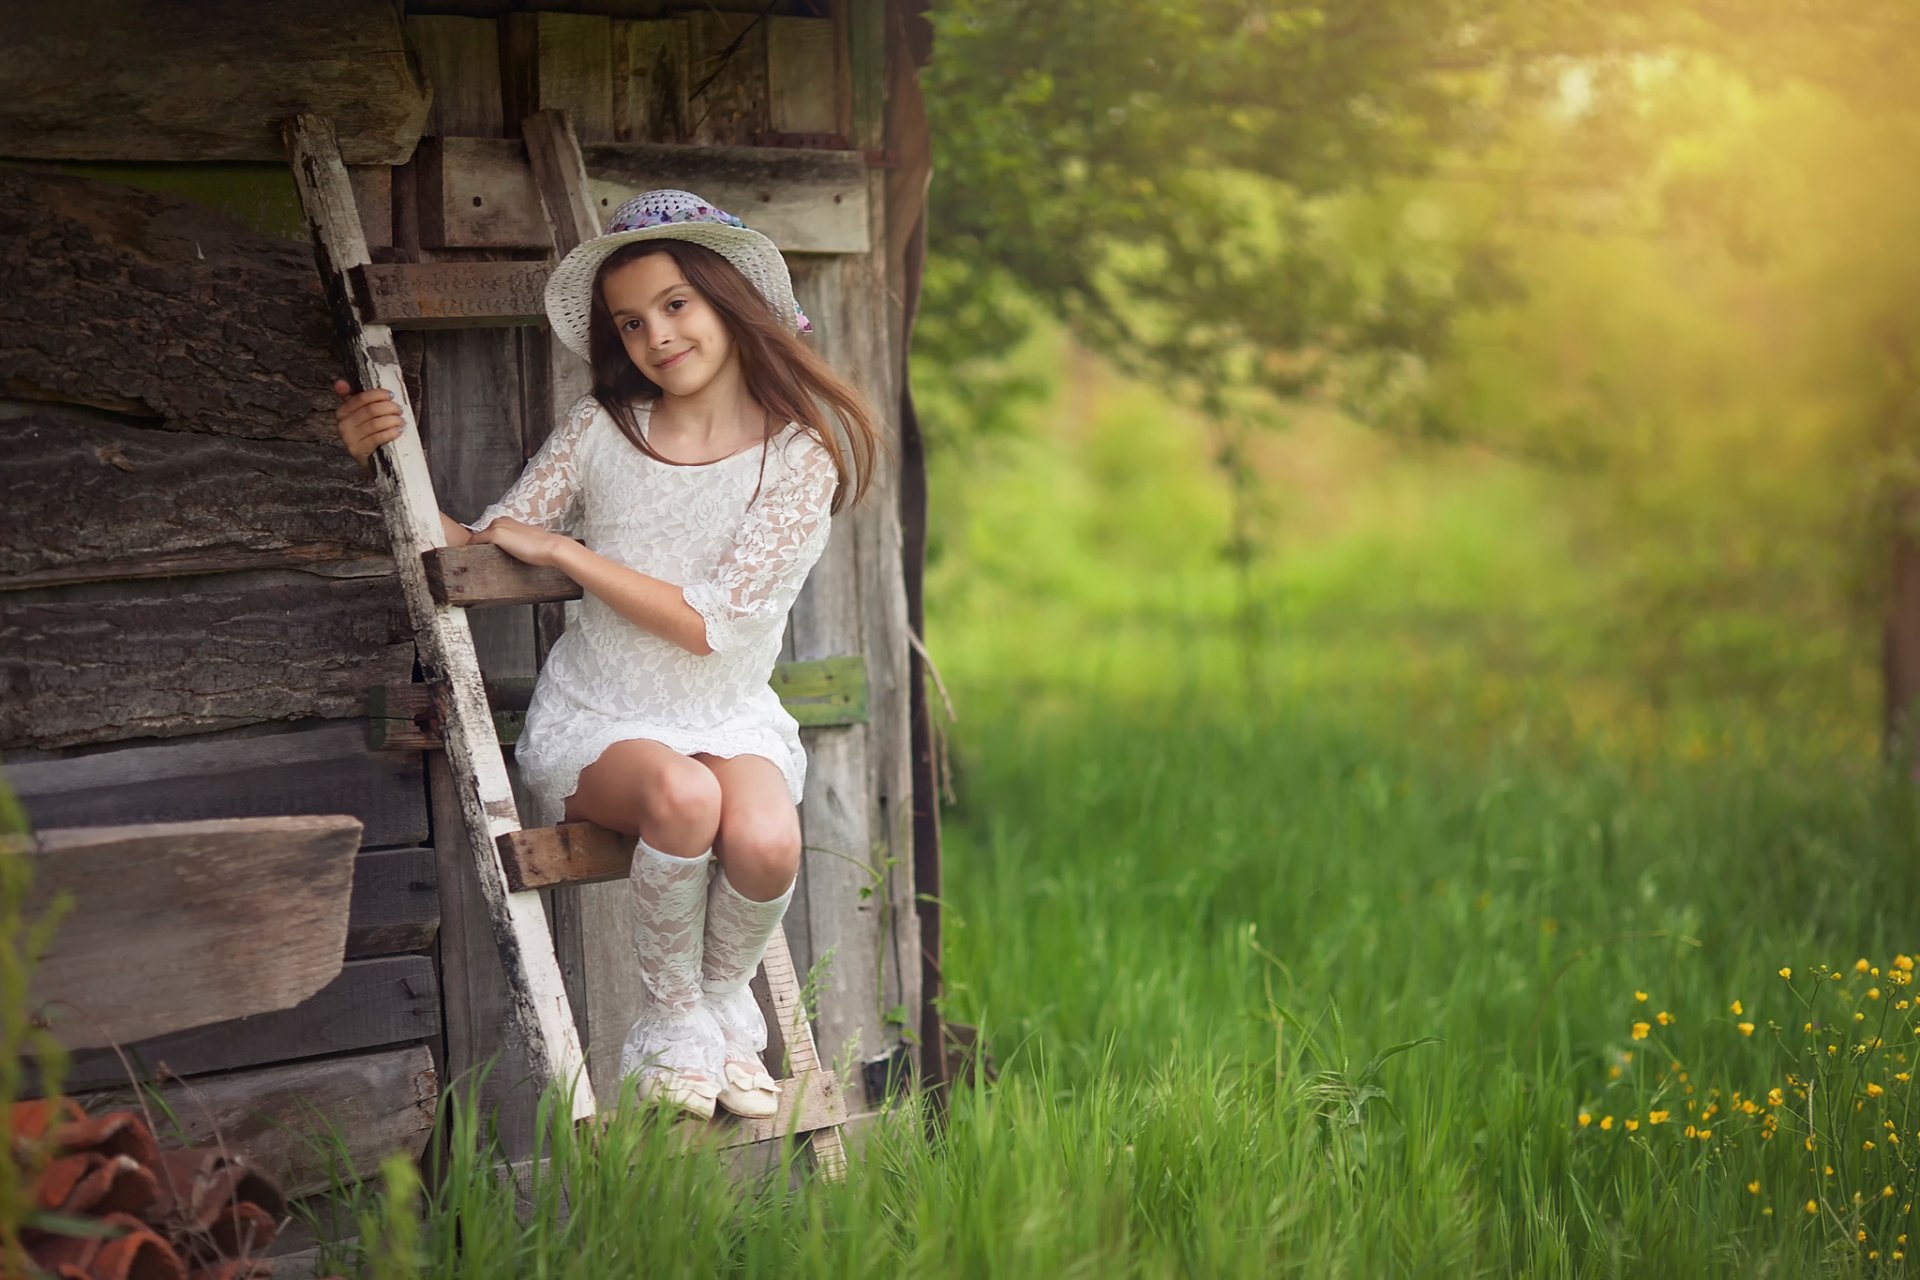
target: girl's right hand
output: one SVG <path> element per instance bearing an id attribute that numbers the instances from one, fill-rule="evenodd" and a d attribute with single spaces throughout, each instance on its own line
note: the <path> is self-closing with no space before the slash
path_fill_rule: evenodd
<path id="1" fill-rule="evenodd" d="M 377 448 L 400 435 L 405 425 L 404 413 L 389 391 L 379 388 L 355 394 L 346 380 L 335 380 L 332 389 L 342 402 L 336 407 L 336 420 L 341 440 L 349 452 L 363 468 L 368 466 L 368 459 Z"/>

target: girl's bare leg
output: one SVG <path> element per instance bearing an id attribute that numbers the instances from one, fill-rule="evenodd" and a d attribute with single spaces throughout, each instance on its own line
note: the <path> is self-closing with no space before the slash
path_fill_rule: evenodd
<path id="1" fill-rule="evenodd" d="M 717 782 L 720 799 L 714 851 L 730 883 L 743 897 L 766 902 L 782 895 L 795 880 L 801 859 L 801 829 L 784 775 L 769 759 L 750 755 L 726 758 L 703 754 L 695 757 Z"/>
<path id="2" fill-rule="evenodd" d="M 565 801 L 564 816 L 569 821 L 590 821 L 642 840 L 655 849 L 677 857 L 694 858 L 713 848 L 722 817 L 723 783 L 710 768 L 657 742 L 636 738 L 611 744 L 594 763 L 581 771 L 575 792 Z"/>

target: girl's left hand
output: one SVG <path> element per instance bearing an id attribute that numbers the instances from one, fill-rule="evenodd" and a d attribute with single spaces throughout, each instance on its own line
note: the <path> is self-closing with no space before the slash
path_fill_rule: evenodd
<path id="1" fill-rule="evenodd" d="M 494 544 L 518 561 L 537 566 L 550 566 L 555 562 L 556 552 L 564 540 L 560 535 L 548 532 L 509 517 L 497 517 L 480 532 L 473 534 L 470 544 Z"/>

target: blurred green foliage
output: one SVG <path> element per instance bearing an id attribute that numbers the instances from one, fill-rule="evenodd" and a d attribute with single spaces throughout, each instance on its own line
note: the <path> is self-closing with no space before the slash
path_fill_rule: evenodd
<path id="1" fill-rule="evenodd" d="M 1052 528 L 1105 576 L 1089 607 L 1179 591 L 1247 648 L 1272 645 L 1303 608 L 1287 515 L 1316 500 L 1299 486 L 1335 480 L 1275 470 L 1270 429 L 1341 413 L 1446 460 L 1438 487 L 1409 502 L 1452 501 L 1510 554 L 1556 566 L 1523 573 L 1415 556 L 1423 574 L 1488 577 L 1490 589 L 1453 601 L 1488 642 L 1623 672 L 1650 705 L 1727 693 L 1778 698 L 1807 678 L 1871 723 L 1871 665 L 1899 501 L 1920 486 L 1920 167 L 1920 11 L 1891 0 L 1653 0 L 1239 5 L 973 0 L 944 9 L 928 83 L 937 154 L 927 290 L 916 335 L 915 380 L 935 446 L 980 459 L 979 441 L 1012 435 L 1055 410 L 1052 323 L 1135 382 L 1147 400 L 1112 449 L 1137 454 L 1134 483 L 1169 478 L 1152 440 L 1173 404 L 1199 409 L 1183 446 L 1213 466 L 1180 482 L 1226 493 L 1203 528 L 1116 535 L 1160 521 L 1095 475 L 1020 480 L 1045 491 L 977 499 L 978 473 L 935 494 Z M 1032 580 L 1070 567 L 1013 535 L 966 558 Z M 1430 598 L 1436 584 L 1381 554 L 1369 600 Z M 1399 467 L 1415 455 L 1359 451 L 1351 465 Z M 1165 558 L 1192 537 L 1206 550 L 1177 572 Z M 1473 465 L 1479 476 L 1461 491 L 1444 474 Z M 1427 532 L 1459 553 L 1460 530 Z M 1085 528 L 1058 528 L 1084 506 Z M 1484 481 L 1503 497 L 1466 496 Z"/>

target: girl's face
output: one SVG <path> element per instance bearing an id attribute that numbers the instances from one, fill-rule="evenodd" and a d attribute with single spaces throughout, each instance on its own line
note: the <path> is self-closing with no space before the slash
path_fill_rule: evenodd
<path id="1" fill-rule="evenodd" d="M 640 371 L 671 395 L 692 395 L 710 383 L 738 359 L 723 318 L 685 278 L 672 255 L 660 251 L 621 265 L 602 278 L 603 298 L 629 357 Z"/>

